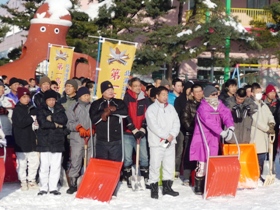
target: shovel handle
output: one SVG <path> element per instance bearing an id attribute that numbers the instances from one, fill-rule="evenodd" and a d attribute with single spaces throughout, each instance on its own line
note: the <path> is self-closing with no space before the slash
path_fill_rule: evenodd
<path id="1" fill-rule="evenodd" d="M 269 140 L 271 144 L 273 144 L 275 140 L 275 134 L 269 134 Z"/>

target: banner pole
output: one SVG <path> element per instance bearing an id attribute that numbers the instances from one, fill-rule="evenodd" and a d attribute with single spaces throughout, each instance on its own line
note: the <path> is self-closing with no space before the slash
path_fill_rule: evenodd
<path id="1" fill-rule="evenodd" d="M 100 35 L 98 45 L 98 52 L 96 64 L 95 78 L 94 93 L 94 97 L 93 95 L 94 99 L 97 95 L 96 90 L 97 92 L 97 85 L 98 75 L 100 70 L 99 66 L 100 68 L 100 62 L 101 48 L 103 40 L 103 39 Z"/>
<path id="2" fill-rule="evenodd" d="M 119 43 L 122 43 L 120 42 L 125 43 L 126 43 L 134 45 L 137 47 L 138 42 L 137 44 L 137 42 L 133 42 L 122 40 L 114 39 L 110 38 L 106 38 L 102 37 L 105 39 L 111 41 L 115 41 Z M 89 35 L 88 37 L 93 38 L 99 38 L 101 37 Z"/>

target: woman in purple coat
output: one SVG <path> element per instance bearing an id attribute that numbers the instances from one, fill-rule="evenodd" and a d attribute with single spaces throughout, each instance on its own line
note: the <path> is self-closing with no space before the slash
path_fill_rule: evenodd
<path id="1" fill-rule="evenodd" d="M 209 85 L 205 87 L 204 92 L 204 98 L 201 103 L 197 111 L 197 114 L 201 122 L 203 131 L 205 135 L 210 151 L 210 156 L 217 156 L 218 154 L 220 137 L 224 138 L 226 141 L 231 139 L 234 129 L 234 123 L 233 118 L 231 112 L 218 98 L 218 90 L 214 87 Z M 190 161 L 198 161 L 198 166 L 196 170 L 195 185 L 194 190 L 196 194 L 203 194 L 204 190 L 204 183 L 206 170 L 207 152 L 198 123 L 196 118 L 194 134 L 192 140 L 190 150 Z M 223 125 L 228 129 L 223 130 Z"/>

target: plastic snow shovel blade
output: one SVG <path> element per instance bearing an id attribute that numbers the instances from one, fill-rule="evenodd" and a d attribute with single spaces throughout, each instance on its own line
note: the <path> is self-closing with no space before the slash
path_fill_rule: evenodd
<path id="1" fill-rule="evenodd" d="M 131 183 L 131 184 L 133 191 L 137 191 L 144 190 L 146 189 L 145 184 L 144 177 L 142 176 L 136 176 L 134 175 L 130 177 Z"/>
<path id="2" fill-rule="evenodd" d="M 211 156 L 208 160 L 208 169 L 206 174 L 205 185 L 204 199 L 210 198 L 211 197 L 226 196 L 230 196 L 234 197 L 236 193 L 237 189 L 238 182 L 240 174 L 240 166 L 238 158 L 238 156 Z"/>
<path id="3" fill-rule="evenodd" d="M 265 179 L 265 181 L 263 185 L 263 186 L 267 186 L 271 185 L 275 182 L 276 174 L 270 174 L 272 175 L 267 175 Z"/>
<path id="4" fill-rule="evenodd" d="M 104 202 L 109 202 L 118 183 L 123 162 L 112 161 L 93 158 L 91 158 L 86 171 L 85 172 L 83 178 L 76 194 L 76 198 L 87 198 Z"/>
<path id="5" fill-rule="evenodd" d="M 239 190 L 240 189 L 247 188 L 257 188 L 258 186 L 258 181 L 260 174 L 259 166 L 255 144 L 239 144 L 240 150 L 240 158 L 239 160 L 241 169 L 240 174 L 238 185 Z M 223 154 L 226 155 L 237 155 L 238 153 L 238 148 L 236 144 L 224 144 L 223 147 Z"/>

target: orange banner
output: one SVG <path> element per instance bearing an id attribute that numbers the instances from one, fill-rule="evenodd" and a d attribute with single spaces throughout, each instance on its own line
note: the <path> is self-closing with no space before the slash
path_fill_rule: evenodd
<path id="1" fill-rule="evenodd" d="M 112 83 L 114 88 L 115 98 L 123 99 L 126 89 L 135 55 L 136 51 L 136 45 L 131 45 L 120 43 L 114 44 L 107 41 L 104 41 L 102 45 L 102 50 L 100 64 L 100 69 L 98 77 L 97 98 L 101 98 L 102 97 L 100 89 L 100 84 L 104 81 L 108 80 Z"/>

